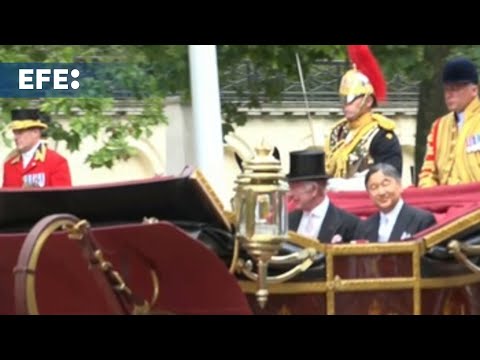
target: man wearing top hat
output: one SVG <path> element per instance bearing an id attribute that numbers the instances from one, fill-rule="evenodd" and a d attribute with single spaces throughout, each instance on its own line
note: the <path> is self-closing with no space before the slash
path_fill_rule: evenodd
<path id="1" fill-rule="evenodd" d="M 289 213 L 289 229 L 305 236 L 318 239 L 322 243 L 348 242 L 356 239 L 357 234 L 362 234 L 362 224 L 359 218 L 340 209 L 333 205 L 326 194 L 326 188 L 328 177 L 325 172 L 325 164 L 324 153 L 318 150 L 290 151 L 290 173 L 286 176 L 290 186 L 290 197 L 296 204 L 298 210 Z"/>
<path id="2" fill-rule="evenodd" d="M 21 109 L 12 111 L 12 121 L 8 126 L 13 132 L 16 148 L 7 158 L 4 164 L 3 187 L 8 188 L 50 187 L 61 186 L 71 186 L 71 178 L 69 166 L 67 160 L 54 150 L 48 149 L 46 144 L 41 140 L 42 136 L 42 132 L 48 128 L 46 121 L 49 117 L 35 109 Z"/>
<path id="3" fill-rule="evenodd" d="M 434 121 L 427 139 L 427 147 L 423 165 L 419 175 L 418 187 L 429 187 L 439 185 L 453 185 L 470 183 L 480 181 L 480 101 L 478 95 L 478 76 L 476 65 L 466 58 L 456 58 L 447 62 L 443 71 L 443 80 L 445 104 L 450 112 Z"/>

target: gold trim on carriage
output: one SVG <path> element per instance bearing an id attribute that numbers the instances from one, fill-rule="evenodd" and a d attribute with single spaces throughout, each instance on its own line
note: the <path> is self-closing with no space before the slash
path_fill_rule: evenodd
<path id="1" fill-rule="evenodd" d="M 406 241 L 382 244 L 361 242 L 325 244 L 293 232 L 286 232 L 282 214 L 286 209 L 281 196 L 286 190 L 277 175 L 278 165 L 265 151 L 262 155 L 268 158 L 269 176 L 242 177 L 238 184 L 245 187 L 235 206 L 254 206 L 243 215 L 225 211 L 215 192 L 198 170 L 187 168 L 179 176 L 97 186 L 24 191 L 16 190 L 0 191 L 1 208 L 10 209 L 1 216 L 0 286 L 5 296 L 0 299 L 0 312 L 4 314 L 26 313 L 57 314 L 339 314 L 478 314 L 480 289 L 479 255 L 480 227 L 479 184 L 425 190 L 412 188 L 404 192 L 405 201 L 436 210 L 441 222 Z M 239 231 L 241 216 L 254 217 L 258 214 L 265 220 L 277 219 L 281 230 L 272 242 L 266 237 L 257 237 L 254 243 L 244 236 L 240 239 L 238 234 L 256 234 L 250 223 Z M 332 195 L 332 201 L 347 208 L 368 210 L 366 194 L 355 192 Z M 299 247 L 295 254 L 279 255 L 275 251 L 283 241 Z M 254 169 L 264 171 L 258 162 L 251 162 Z M 254 197 L 252 185 L 260 185 L 260 190 Z M 262 276 L 258 260 L 266 265 Z M 277 204 L 280 210 L 275 213 L 271 211 Z M 259 302 L 259 288 L 264 299 Z"/>

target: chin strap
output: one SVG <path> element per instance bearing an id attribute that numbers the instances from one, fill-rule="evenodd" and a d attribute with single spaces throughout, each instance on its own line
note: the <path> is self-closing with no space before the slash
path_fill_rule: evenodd
<path id="1" fill-rule="evenodd" d="M 352 121 L 354 121 L 358 119 L 364 114 L 369 111 L 371 110 L 369 108 L 368 111 L 363 111 L 367 108 L 366 103 L 366 101 L 369 95 L 370 94 L 364 94 L 362 101 L 358 110 L 356 114 L 355 115 L 355 120 Z M 354 102 L 356 100 L 355 98 Z"/>

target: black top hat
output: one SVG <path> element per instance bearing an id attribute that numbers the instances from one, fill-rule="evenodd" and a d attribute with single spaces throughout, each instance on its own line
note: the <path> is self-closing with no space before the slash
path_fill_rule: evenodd
<path id="1" fill-rule="evenodd" d="M 303 150 L 301 151 L 296 151 L 290 152 L 290 173 L 286 175 L 288 182 L 317 180 L 328 179 L 329 177 L 325 172 L 325 156 L 324 152 L 316 150 Z"/>
<path id="2" fill-rule="evenodd" d="M 14 109 L 11 113 L 11 121 L 10 128 L 13 130 L 19 130 L 31 128 L 36 128 L 47 129 L 48 127 L 47 123 L 51 122 L 50 121 L 50 116 L 42 112 L 37 109 Z"/>
<path id="3" fill-rule="evenodd" d="M 465 58 L 457 58 L 447 62 L 444 68 L 443 75 L 443 83 L 463 83 L 467 84 L 470 83 L 474 84 L 478 84 L 478 74 L 476 66 L 473 62 Z"/>

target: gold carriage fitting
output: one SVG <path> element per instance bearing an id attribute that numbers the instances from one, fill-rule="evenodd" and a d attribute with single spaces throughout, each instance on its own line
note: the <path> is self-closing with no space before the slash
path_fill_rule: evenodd
<path id="1" fill-rule="evenodd" d="M 180 314 L 480 314 L 480 306 L 477 300 L 480 295 L 479 251 L 480 235 L 480 184 L 404 190 L 403 197 L 408 204 L 433 211 L 439 224 L 405 241 L 384 244 L 372 243 L 323 244 L 292 232 L 287 233 L 285 195 L 288 188 L 280 171 L 280 164 L 270 156 L 270 150 L 260 146 L 255 157 L 245 163 L 245 173 L 239 176 L 233 213 L 225 211 L 215 192 L 198 170 L 187 168 L 178 176 L 153 178 L 148 180 L 62 189 L 0 190 L 0 289 L 3 295 L 0 299 L 0 314 L 143 314 L 147 313 Z M 376 210 L 364 192 L 330 193 L 330 198 L 336 205 L 363 217 Z M 285 240 L 296 245 L 300 250 L 291 256 L 279 256 L 278 249 Z"/>
<path id="2" fill-rule="evenodd" d="M 241 246 L 255 262 L 254 265 L 250 259 L 237 260 L 235 256 L 232 262 L 233 269 L 242 274 L 251 280 L 257 281 L 258 287 L 256 294 L 259 306 L 263 309 L 267 303 L 268 293 L 268 285 L 287 281 L 304 271 L 313 263 L 315 251 L 309 248 L 293 254 L 282 256 L 277 256 L 282 245 L 288 238 L 288 212 L 286 195 L 289 188 L 284 175 L 281 171 L 281 162 L 272 156 L 273 149 L 263 143 L 255 149 L 255 156 L 244 163 L 245 171 L 239 175 L 237 181 L 236 194 L 233 204 L 233 209 L 236 215 L 236 249 Z M 276 264 L 285 264 L 302 262 L 295 267 L 282 274 L 271 277 L 267 276 L 269 263 Z M 258 273 L 253 271 L 255 265 Z"/>
<path id="3" fill-rule="evenodd" d="M 480 308 L 475 298 L 480 295 L 480 271 L 478 267 L 480 251 L 480 227 L 479 185 L 450 188 L 450 194 L 445 188 L 433 189 L 423 195 L 416 189 L 408 190 L 403 194 L 406 201 L 420 205 L 423 196 L 427 196 L 425 207 L 436 209 L 441 219 L 439 224 L 416 235 L 408 241 L 385 243 L 323 244 L 290 231 L 290 241 L 304 248 L 313 248 L 324 257 L 294 281 L 270 286 L 269 306 L 263 309 L 259 308 L 251 295 L 249 299 L 254 312 L 261 314 L 479 314 Z M 347 197 L 358 196 L 358 201 L 351 207 L 358 208 L 362 202 L 365 213 L 369 212 L 367 199 L 361 194 L 346 193 L 339 195 L 331 195 L 333 201 L 340 206 L 348 204 Z M 255 285 L 248 281 L 241 281 L 241 287 L 247 294 L 253 294 Z M 458 197 L 456 203 L 449 200 L 449 196 Z"/>
<path id="4" fill-rule="evenodd" d="M 219 201 L 200 172 L 187 167 L 178 177 L 157 177 L 149 180 L 61 189 L 19 191 L 15 190 L 0 191 L 0 209 L 11 209 L 0 214 L 0 260 L 4 266 L 0 270 L 0 288 L 4 296 L 0 300 L 0 313 L 9 314 L 251 314 L 251 310 L 235 278 L 228 270 L 233 244 L 231 224 L 221 207 Z"/>

